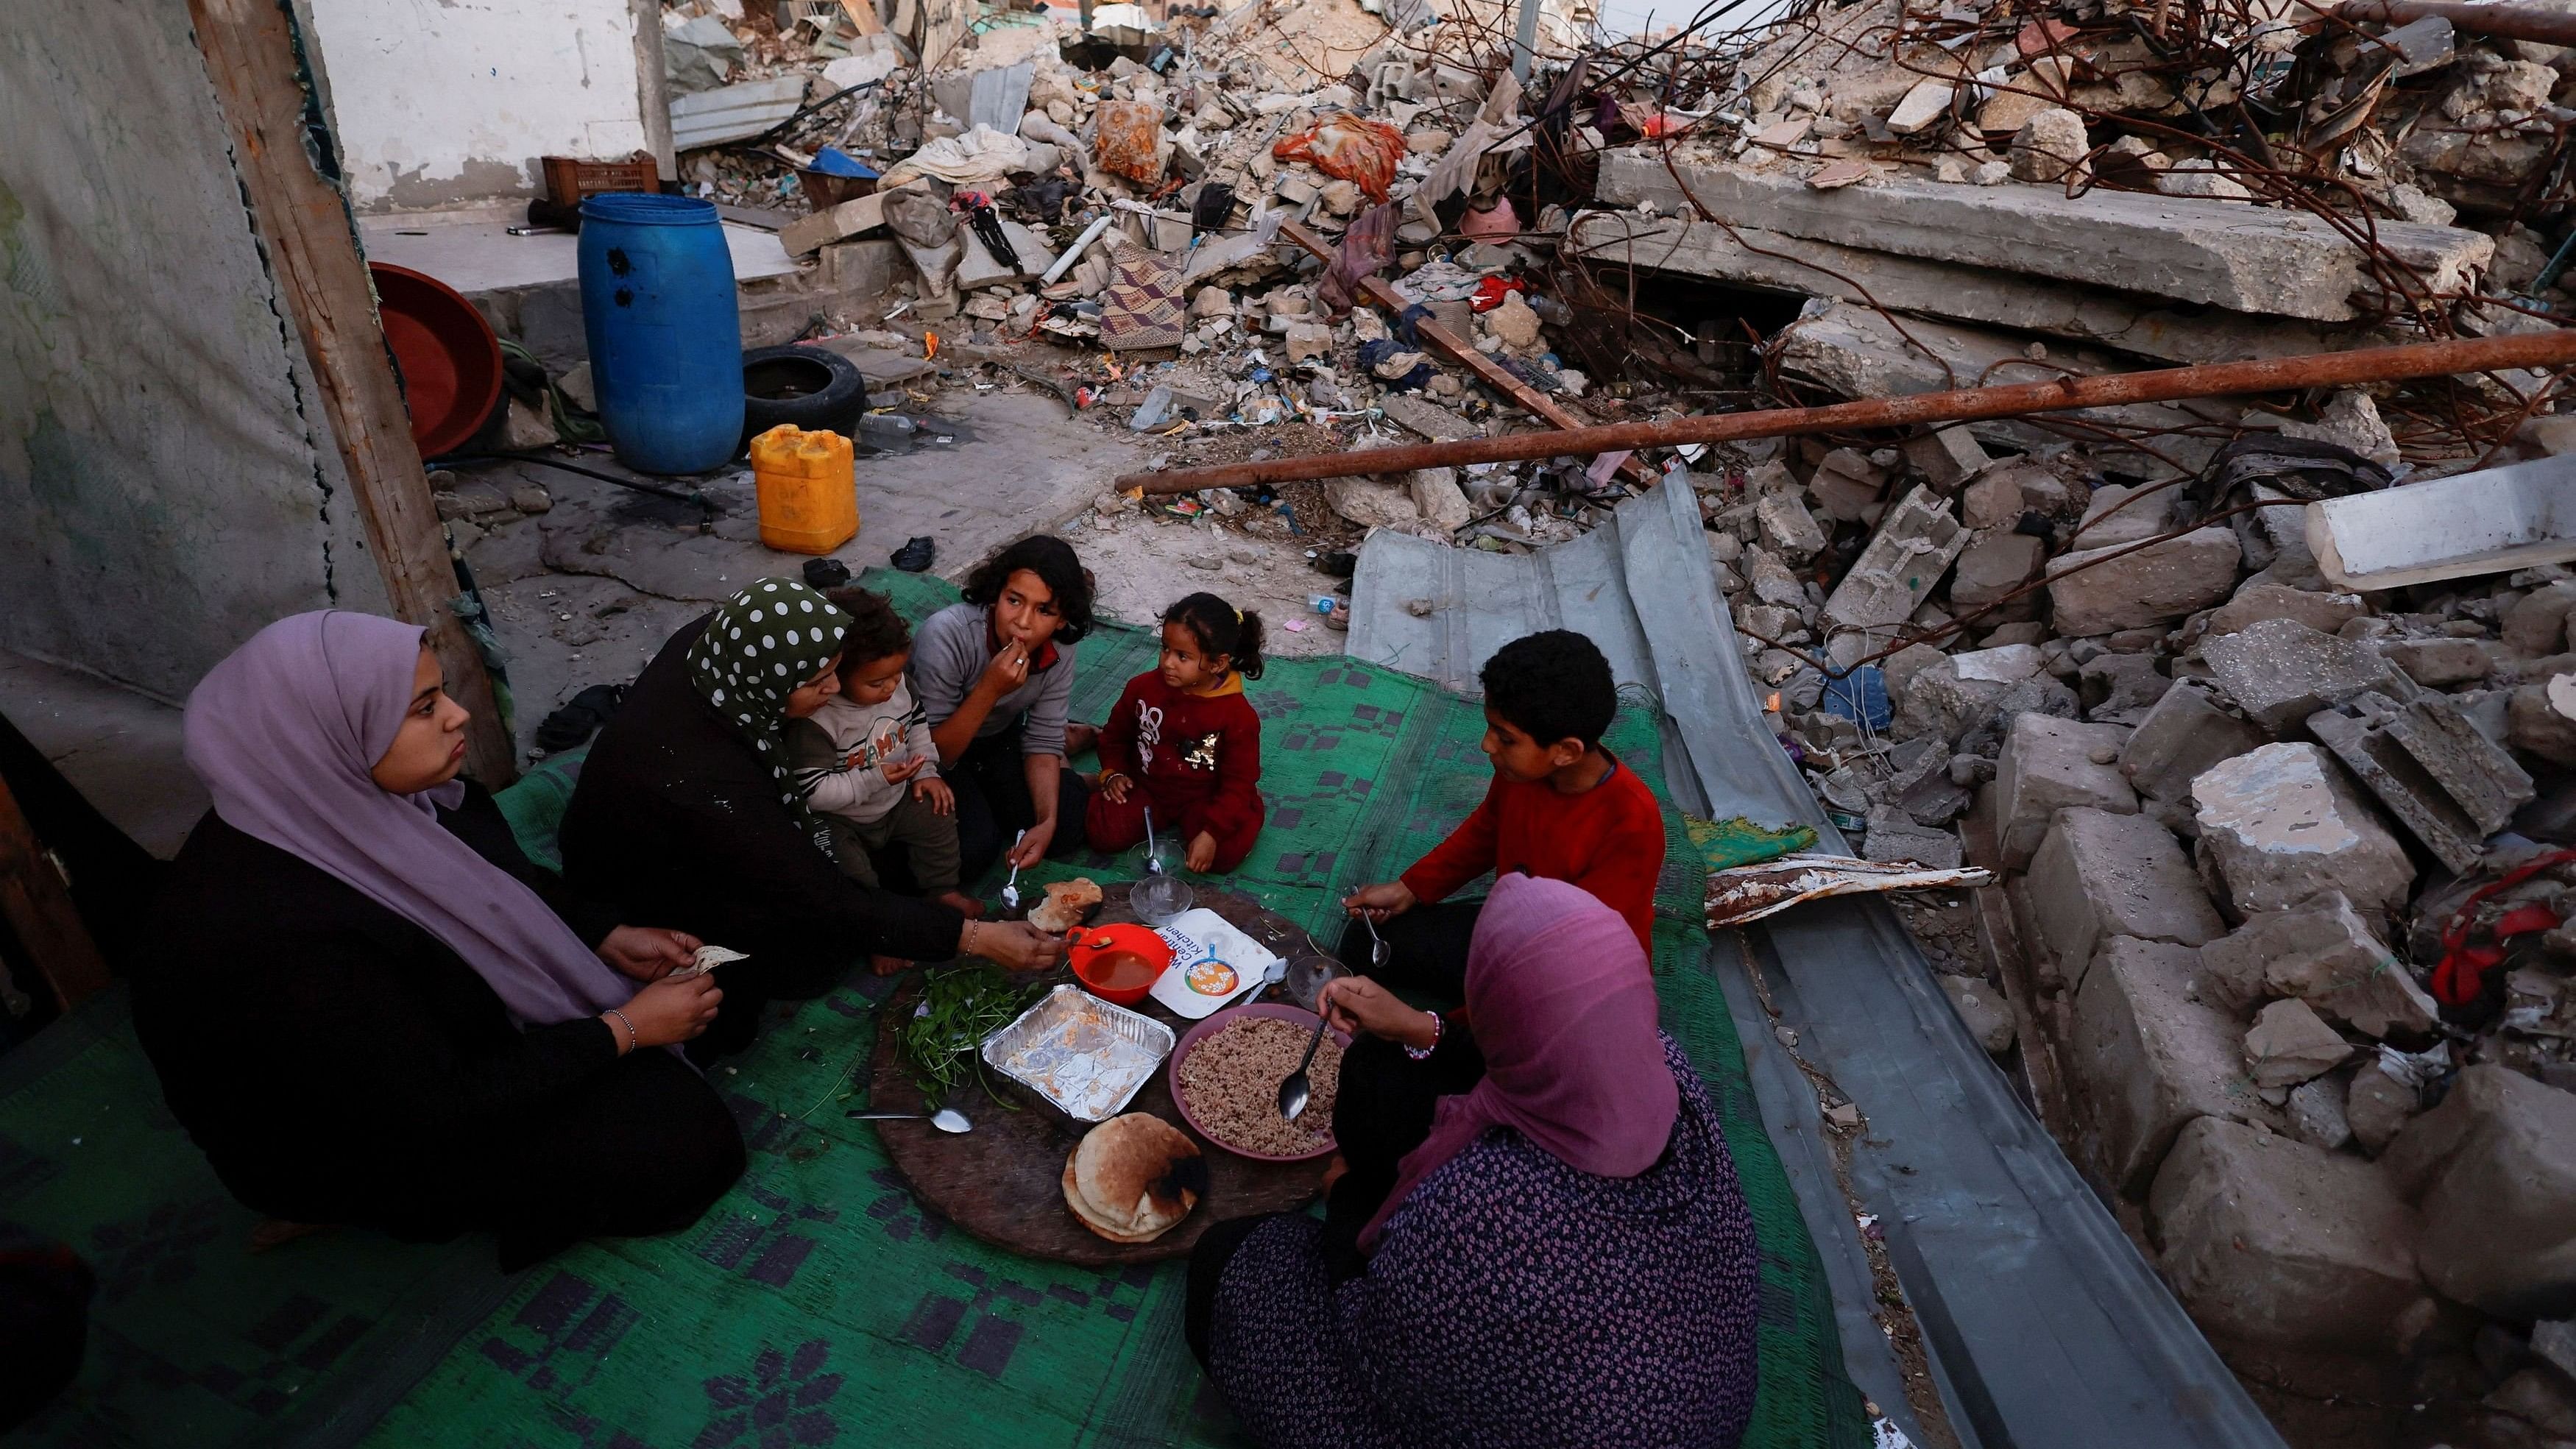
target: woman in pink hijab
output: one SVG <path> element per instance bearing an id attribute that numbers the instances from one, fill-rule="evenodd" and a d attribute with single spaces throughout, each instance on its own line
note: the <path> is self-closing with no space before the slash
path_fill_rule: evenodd
<path id="1" fill-rule="evenodd" d="M 1625 920 L 1575 885 L 1514 874 L 1500 877 L 1479 918 L 1468 960 L 1463 1020 L 1416 1011 L 1361 977 L 1334 982 L 1325 993 L 1326 1014 L 1360 1036 L 1345 1058 L 1335 1125 L 1347 1166 L 1331 1184 L 1325 1221 L 1285 1214 L 1216 1225 L 1192 1256 L 1187 1337 L 1254 1441 L 1274 1449 L 1338 1446 L 1703 1446 L 1720 1449 L 1738 1442 L 1754 1402 L 1758 1273 L 1751 1222 L 1712 1108 L 1679 1047 L 1657 1029 L 1655 992 L 1636 936 Z"/>
<path id="2" fill-rule="evenodd" d="M 742 1171 L 743 1144 L 725 1106 L 674 1049 L 704 1030 L 722 996 L 711 977 L 673 978 L 700 943 L 679 933 L 633 927 L 571 898 L 525 859 L 489 794 L 459 777 L 467 712 L 448 698 L 420 627 L 361 613 L 325 610 L 275 622 L 210 671 L 190 696 L 184 719 L 185 755 L 214 800 L 175 861 L 156 910 L 156 942 L 132 972 L 136 1028 L 163 1081 L 166 1100 L 237 1198 L 287 1225 L 354 1224 L 426 1239 L 490 1230 L 509 1269 L 587 1236 L 667 1232 L 692 1222 Z"/>

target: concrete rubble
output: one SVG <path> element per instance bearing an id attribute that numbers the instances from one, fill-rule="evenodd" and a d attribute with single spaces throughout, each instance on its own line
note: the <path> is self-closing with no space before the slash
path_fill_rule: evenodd
<path id="1" fill-rule="evenodd" d="M 1524 86 L 1474 39 L 1490 0 L 1279 0 L 1126 14 L 1086 35 L 1073 8 L 981 13 L 901 0 L 773 21 L 719 0 L 664 6 L 697 90 L 801 75 L 804 111 L 781 130 L 683 155 L 690 190 L 775 214 L 820 299 L 805 338 L 863 362 L 882 419 L 959 388 L 1040 391 L 1171 468 L 2226 362 L 2541 328 L 2576 299 L 2549 266 L 2566 223 L 2554 192 L 2576 52 L 2425 21 L 2404 28 L 2273 6 L 2154 9 L 2102 3 L 1792 6 L 1757 30 L 1643 40 L 1591 42 L 1571 0 L 1543 4 L 1539 64 Z M 1577 538 L 1643 487 L 1689 487 L 1768 723 L 1859 860 L 1989 868 L 2003 878 L 1975 945 L 1935 948 L 1933 897 L 1899 897 L 1961 1021 L 2012 1072 L 2223 1350 L 2340 1353 L 2499 1424 L 2576 1439 L 2576 1330 L 2554 1368 L 2535 1323 L 2576 1311 L 2576 865 L 2553 854 L 2576 845 L 2576 578 L 2562 562 L 2418 560 L 2344 588 L 2328 509 L 2380 508 L 2576 451 L 2576 417 L 2525 373 L 2187 402 L 1101 500 L 1098 525 L 1185 531 L 1187 562 L 1222 571 L 1242 544 L 1310 551 L 1321 573 L 1376 528 L 1501 553 Z M 882 174 L 853 197 L 814 180 L 826 147 Z M 514 505 L 460 486 L 441 508 L 463 530 Z M 2540 1441 L 2462 1429 L 2458 1449 Z"/>

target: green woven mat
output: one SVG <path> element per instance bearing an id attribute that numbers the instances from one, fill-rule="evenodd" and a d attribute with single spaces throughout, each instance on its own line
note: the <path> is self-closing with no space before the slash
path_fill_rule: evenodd
<path id="1" fill-rule="evenodd" d="M 840 1442 L 918 1445 L 1222 1445 L 1242 1442 L 1182 1345 L 1180 1266 L 1106 1273 L 1026 1260 L 985 1246 L 922 1214 L 864 1126 L 843 1119 L 873 1033 L 873 978 L 813 1002 L 777 1007 L 758 1044 L 713 1077 L 743 1123 L 752 1161 L 744 1179 L 697 1227 L 671 1238 L 583 1245 L 522 1276 L 497 1308 L 459 1335 L 404 1295 L 451 1274 L 449 1310 L 492 1274 L 444 1249 L 403 1248 L 357 1233 L 324 1235 L 248 1260 L 231 1247 L 246 1224 L 157 1105 L 147 1070 L 121 1030 L 73 1097 L 104 1095 L 145 1122 L 78 1174 L 114 1183 L 119 1223 L 141 1223 L 167 1199 L 224 1221 L 193 1244 L 202 1287 L 146 1281 L 101 1306 L 102 1337 L 149 1343 L 147 1367 L 103 1376 L 98 1353 L 75 1401 L 47 1424 L 50 1443 L 275 1443 L 282 1428 L 351 1422 L 366 1396 L 343 1359 L 294 1370 L 304 1339 L 266 1354 L 232 1347 L 288 1303 L 322 1305 L 325 1323 L 359 1318 L 391 1342 L 369 1374 L 406 1392 L 365 1439 L 372 1446 L 783 1446 Z M 1248 694 L 1264 721 L 1269 829 L 1244 869 L 1225 881 L 1332 943 L 1341 891 L 1400 870 L 1472 809 L 1486 786 L 1479 708 L 1418 680 L 1338 658 L 1278 663 Z M 1659 895 L 1656 964 L 1667 1026 L 1693 1056 L 1718 1104 L 1762 1243 L 1761 1384 L 1748 1446 L 1856 1445 L 1869 1441 L 1859 1396 L 1847 1382 L 1820 1266 L 1759 1119 L 1698 920 L 1703 875 L 1694 841 L 1674 815 Z M 69 1187 L 7 1175 L 31 1129 L 47 1135 L 55 1177 L 69 1108 L 48 1082 L 0 1097 L 0 1209 L 94 1248 Z M 1076 716 L 1097 719 L 1155 652 L 1150 634 L 1106 628 L 1082 645 Z M 1608 744 L 1663 794 L 1651 709 L 1624 708 Z M 247 1361 L 288 1367 L 282 1404 L 241 1387 L 136 1387 L 138 1380 L 240 1375 Z M 878 571 L 866 578 L 915 620 L 955 597 L 936 581 Z M 550 850 L 543 802 L 505 801 L 533 849 Z M 1135 851 L 1033 873 L 1132 876 Z M 396 1349 L 453 1344 L 416 1382 Z M 298 1406 L 298 1392 L 341 1403 L 327 1417 Z"/>

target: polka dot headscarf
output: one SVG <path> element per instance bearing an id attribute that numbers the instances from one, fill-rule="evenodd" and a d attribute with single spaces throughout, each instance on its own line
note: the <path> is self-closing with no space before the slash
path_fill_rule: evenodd
<path id="1" fill-rule="evenodd" d="M 790 779 L 782 737 L 787 696 L 818 674 L 838 654 L 852 619 L 804 582 L 773 577 L 751 584 L 719 608 L 687 654 L 688 673 L 695 689 L 744 741 L 759 753 L 780 786 L 782 801 L 804 821 L 804 797 Z"/>

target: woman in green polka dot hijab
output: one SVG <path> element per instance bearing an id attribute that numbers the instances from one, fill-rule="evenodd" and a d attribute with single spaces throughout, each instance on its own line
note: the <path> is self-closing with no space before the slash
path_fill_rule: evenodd
<path id="1" fill-rule="evenodd" d="M 782 801 L 803 817 L 805 800 L 790 777 L 781 737 L 785 721 L 810 715 L 838 691 L 833 669 L 852 619 L 808 585 L 792 579 L 770 578 L 749 585 L 717 610 L 686 655 L 691 684 L 759 754 L 779 784 Z"/>

